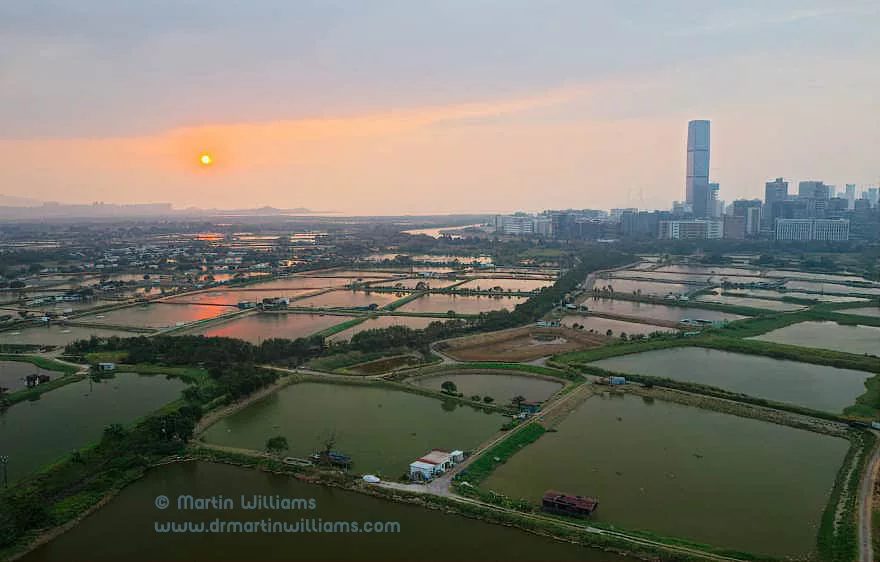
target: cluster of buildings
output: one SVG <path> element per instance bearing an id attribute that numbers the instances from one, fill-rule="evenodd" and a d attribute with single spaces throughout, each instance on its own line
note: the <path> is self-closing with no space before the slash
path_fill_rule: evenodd
<path id="1" fill-rule="evenodd" d="M 788 181 L 778 178 L 765 184 L 764 199 L 738 199 L 726 207 L 720 197 L 720 184 L 710 180 L 710 121 L 694 120 L 688 124 L 685 200 L 674 202 L 670 211 L 647 211 L 634 209 L 546 211 L 538 214 L 517 213 L 512 215 L 500 215 L 495 218 L 495 229 L 498 234 L 521 236 L 529 235 L 566 240 L 582 239 L 595 240 L 614 240 L 624 238 L 653 238 L 673 240 L 762 238 L 783 241 L 811 241 L 838 242 L 852 240 L 880 241 L 880 210 L 878 206 L 878 187 L 868 187 L 858 194 L 856 184 L 847 184 L 843 190 L 816 180 L 800 181 L 796 193 L 790 193 Z"/>

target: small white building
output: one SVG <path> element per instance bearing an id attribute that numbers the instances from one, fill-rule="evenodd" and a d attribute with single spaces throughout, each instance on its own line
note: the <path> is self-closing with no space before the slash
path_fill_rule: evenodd
<path id="1" fill-rule="evenodd" d="M 458 463 L 464 460 L 464 454 L 461 450 L 448 451 L 440 449 L 432 449 L 428 454 L 418 459 L 410 464 L 410 478 L 414 480 L 429 480 L 441 475 Z"/>

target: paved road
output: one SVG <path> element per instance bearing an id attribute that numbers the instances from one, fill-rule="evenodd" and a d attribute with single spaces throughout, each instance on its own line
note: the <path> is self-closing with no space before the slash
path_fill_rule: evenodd
<path id="1" fill-rule="evenodd" d="M 859 561 L 864 562 L 873 562 L 872 525 L 872 513 L 873 509 L 872 502 L 878 463 L 880 459 L 880 440 L 877 445 L 867 466 L 861 479 L 859 494 Z"/>

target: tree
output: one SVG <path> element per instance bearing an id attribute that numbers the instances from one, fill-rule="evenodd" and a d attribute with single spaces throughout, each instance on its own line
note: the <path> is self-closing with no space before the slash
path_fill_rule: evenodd
<path id="1" fill-rule="evenodd" d="M 479 402 L 481 399 L 480 395 L 472 395 L 470 398 L 470 400 L 475 402 Z"/>
<path id="2" fill-rule="evenodd" d="M 512 400 L 512 402 L 517 409 L 518 410 L 522 408 L 522 404 L 526 401 L 525 397 L 521 395 L 516 395 Z"/>
<path id="3" fill-rule="evenodd" d="M 610 337 L 613 336 L 613 331 L 610 329 L 609 328 L 606 332 L 606 336 Z"/>
<path id="4" fill-rule="evenodd" d="M 625 332 L 621 332 L 620 337 L 621 340 L 626 341 L 628 338 L 627 334 Z"/>
<path id="5" fill-rule="evenodd" d="M 266 445 L 266 449 L 270 454 L 277 455 L 285 451 L 289 448 L 288 443 L 286 437 L 282 436 L 276 436 L 267 440 Z"/>
<path id="6" fill-rule="evenodd" d="M 490 404 L 495 401 L 493 400 L 495 399 L 488 395 L 483 397 L 483 402 L 487 404 Z"/>
<path id="7" fill-rule="evenodd" d="M 457 386 L 451 381 L 444 381 L 441 385 L 442 391 L 451 394 L 457 393 Z"/>

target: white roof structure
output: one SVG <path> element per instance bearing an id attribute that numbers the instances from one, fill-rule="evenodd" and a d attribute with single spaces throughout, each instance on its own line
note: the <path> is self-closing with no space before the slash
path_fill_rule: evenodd
<path id="1" fill-rule="evenodd" d="M 414 469 L 433 471 L 436 465 L 423 462 L 419 460 L 409 464 L 411 469 Z"/>

